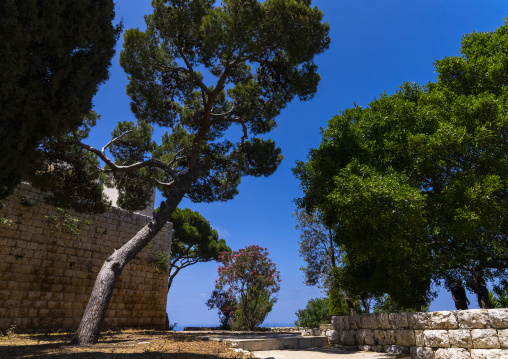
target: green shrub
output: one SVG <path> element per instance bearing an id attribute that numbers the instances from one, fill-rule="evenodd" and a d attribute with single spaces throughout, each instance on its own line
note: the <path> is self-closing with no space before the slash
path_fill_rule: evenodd
<path id="1" fill-rule="evenodd" d="M 295 325 L 299 327 L 314 328 L 318 327 L 322 323 L 328 323 L 329 303 L 329 298 L 317 298 L 315 299 L 311 299 L 309 300 L 305 309 L 299 310 L 295 313 L 298 319 L 295 321 Z"/>

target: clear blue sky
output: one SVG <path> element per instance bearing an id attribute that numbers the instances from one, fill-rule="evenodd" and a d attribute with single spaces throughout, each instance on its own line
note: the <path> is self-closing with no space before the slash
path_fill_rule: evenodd
<path id="1" fill-rule="evenodd" d="M 239 188 L 240 194 L 234 199 L 226 203 L 194 204 L 184 200 L 180 208 L 188 207 L 201 212 L 234 250 L 253 244 L 267 247 L 281 274 L 282 286 L 277 303 L 264 323 L 291 323 L 296 319 L 295 312 L 304 307 L 309 299 L 322 296 L 318 288 L 305 286 L 300 268 L 304 263 L 298 255 L 299 237 L 292 215 L 295 209 L 293 199 L 301 195 L 297 181 L 290 172 L 296 160 L 304 160 L 310 148 L 318 147 L 321 139 L 320 131 L 334 115 L 356 103 L 365 106 L 375 97 L 384 92 L 391 95 L 405 80 L 422 84 L 436 80 L 433 63 L 437 59 L 458 54 L 463 33 L 492 31 L 503 24 L 508 11 L 508 3 L 500 0 L 479 1 L 461 0 L 432 0 L 418 1 L 396 0 L 359 0 L 351 1 L 329 0 L 314 0 L 313 5 L 324 11 L 326 21 L 331 25 L 331 48 L 316 59 L 322 79 L 314 99 L 306 102 L 293 101 L 278 118 L 279 126 L 269 135 L 282 149 L 284 161 L 275 174 L 267 178 L 244 178 Z M 208 311 L 204 303 L 211 294 L 218 264 L 213 262 L 187 268 L 178 275 L 169 294 L 168 311 L 171 322 L 178 322 L 180 326 L 196 324 L 219 324 L 216 311 Z M 129 99 L 125 94 L 126 76 L 117 61 L 122 42 L 120 38 L 117 48 L 117 55 L 113 60 L 110 80 L 102 86 L 94 100 L 95 110 L 103 117 L 91 134 L 90 143 L 102 147 L 108 140 L 117 121 L 134 119 L 129 109 Z M 151 12 L 150 0 L 117 0 L 116 10 L 117 18 L 123 20 L 125 29 L 136 27 L 144 28 L 143 15 Z M 443 292 L 432 305 L 430 310 L 449 310 L 454 309 L 449 293 Z M 472 303 L 476 303 L 475 296 L 468 294 Z"/>

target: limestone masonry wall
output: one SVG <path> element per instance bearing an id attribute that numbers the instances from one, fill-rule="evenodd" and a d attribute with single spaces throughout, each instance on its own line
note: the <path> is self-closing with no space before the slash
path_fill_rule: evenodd
<path id="1" fill-rule="evenodd" d="M 350 316 L 332 316 L 332 329 L 327 331 L 328 341 L 337 346 L 354 347 L 362 350 L 392 353 L 410 353 L 412 359 L 508 359 L 508 309 L 494 309 L 490 310 L 478 309 L 479 310 L 445 311 L 422 313 L 366 314 Z"/>
<path id="2" fill-rule="evenodd" d="M 9 196 L 4 202 L 6 206 L 0 210 L 1 215 L 13 222 L 9 224 L 0 224 L 0 332 L 14 325 L 17 331 L 74 331 L 80 322 L 99 269 L 107 258 L 115 249 L 119 248 L 151 219 L 147 216 L 129 212 L 113 207 L 106 213 L 95 215 L 69 213 L 78 218 L 79 234 L 71 234 L 63 224 L 63 217 L 57 208 L 44 204 L 41 193 L 26 184 L 21 184 L 13 195 Z M 154 254 L 159 248 L 169 253 L 171 244 L 171 223 L 168 224 L 146 248 L 126 266 L 117 283 L 108 310 L 103 329 L 138 328 L 163 329 L 165 322 L 168 274 L 157 270 L 153 263 Z"/>

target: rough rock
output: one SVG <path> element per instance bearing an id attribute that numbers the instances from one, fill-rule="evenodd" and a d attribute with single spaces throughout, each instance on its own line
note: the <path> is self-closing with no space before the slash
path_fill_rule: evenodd
<path id="1" fill-rule="evenodd" d="M 471 352 L 471 358 L 474 359 L 504 359 L 508 358 L 508 350 L 496 349 L 472 349 Z"/>
<path id="2" fill-rule="evenodd" d="M 434 359 L 434 352 L 432 348 L 426 347 L 411 347 L 410 351 L 411 357 L 413 359 Z"/>
<path id="3" fill-rule="evenodd" d="M 472 329 L 471 333 L 473 348 L 478 349 L 499 349 L 500 345 L 496 329 L 482 329 L 484 330 L 477 329 Z"/>
<path id="4" fill-rule="evenodd" d="M 389 320 L 391 329 L 404 329 L 408 328 L 408 317 L 407 313 L 390 313 L 389 316 Z"/>
<path id="5" fill-rule="evenodd" d="M 476 309 L 474 310 L 460 310 L 456 312 L 459 326 L 460 329 L 477 329 L 490 328 L 490 323 L 489 314 L 487 310 L 481 309 Z"/>
<path id="6" fill-rule="evenodd" d="M 329 329 L 326 331 L 326 335 L 329 343 L 334 344 L 339 344 L 339 331 L 337 330 Z"/>
<path id="7" fill-rule="evenodd" d="M 471 330 L 465 329 L 460 329 L 456 330 L 449 330 L 448 333 L 450 345 L 450 347 L 461 348 L 472 348 L 472 343 Z"/>
<path id="8" fill-rule="evenodd" d="M 438 311 L 436 312 L 432 312 L 428 313 L 428 328 L 433 330 L 446 329 L 458 329 L 458 324 L 456 316 L 456 312 L 448 311 Z"/>
<path id="9" fill-rule="evenodd" d="M 425 346 L 429 347 L 440 348 L 447 348 L 451 345 L 449 345 L 448 331 L 444 330 L 425 330 L 423 333 L 424 336 Z"/>
<path id="10" fill-rule="evenodd" d="M 428 319 L 429 313 L 415 312 L 411 312 L 413 313 L 408 313 L 408 320 L 409 328 L 416 329 L 428 329 Z"/>
<path id="11" fill-rule="evenodd" d="M 500 347 L 504 349 L 508 349 L 508 329 L 504 329 L 502 330 L 498 330 L 498 336 L 500 344 Z"/>
<path id="12" fill-rule="evenodd" d="M 508 328 L 508 308 L 505 308 L 501 309 L 492 309 L 488 310 L 488 313 L 491 325 L 491 328 L 498 329 L 504 329 Z"/>
<path id="13" fill-rule="evenodd" d="M 423 332 L 425 331 L 421 330 L 416 330 L 414 331 L 415 335 L 415 345 L 418 347 L 424 347 L 425 345 L 424 337 Z"/>
<path id="14" fill-rule="evenodd" d="M 376 344 L 374 332 L 373 330 L 365 329 L 361 329 L 356 331 L 356 336 L 357 344 L 360 345 L 372 345 Z"/>
<path id="15" fill-rule="evenodd" d="M 461 348 L 440 348 L 434 353 L 435 357 L 433 358 L 438 359 L 471 359 L 471 356 L 468 350 Z"/>
<path id="16" fill-rule="evenodd" d="M 351 330 L 345 330 L 341 332 L 340 331 L 339 337 L 340 335 L 340 343 L 345 346 L 355 346 L 356 344 L 355 331 Z"/>
<path id="17" fill-rule="evenodd" d="M 391 328 L 389 320 L 389 314 L 387 313 L 379 313 L 381 314 L 377 314 L 377 321 L 378 327 L 375 329 L 391 329 Z"/>
<path id="18" fill-rule="evenodd" d="M 390 354 L 405 354 L 409 352 L 409 350 L 407 347 L 396 345 L 385 345 L 383 348 L 383 352 Z"/>
<path id="19" fill-rule="evenodd" d="M 348 317 L 349 325 L 349 329 L 355 330 L 363 328 L 362 327 L 361 315 L 353 315 Z"/>
<path id="20" fill-rule="evenodd" d="M 365 329 L 378 329 L 377 316 L 376 314 L 362 314 L 362 318 L 361 318 L 364 330 Z"/>
<path id="21" fill-rule="evenodd" d="M 396 330 L 395 333 L 396 339 L 396 343 L 397 345 L 408 346 L 413 346 L 416 344 L 415 339 L 415 335 L 413 330 L 405 329 L 401 329 L 403 330 Z"/>

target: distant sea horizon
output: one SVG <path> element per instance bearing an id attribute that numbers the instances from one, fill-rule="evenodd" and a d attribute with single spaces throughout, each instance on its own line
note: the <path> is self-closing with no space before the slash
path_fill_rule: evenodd
<path id="1" fill-rule="evenodd" d="M 181 326 L 179 322 L 178 325 L 172 330 L 177 331 L 183 331 L 185 327 L 217 327 L 221 324 L 216 323 L 210 324 L 182 324 Z M 268 322 L 261 324 L 260 327 L 295 327 L 294 322 L 290 323 L 278 323 L 274 322 L 270 323 L 271 322 Z"/>

